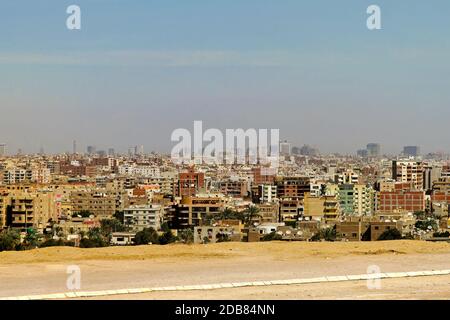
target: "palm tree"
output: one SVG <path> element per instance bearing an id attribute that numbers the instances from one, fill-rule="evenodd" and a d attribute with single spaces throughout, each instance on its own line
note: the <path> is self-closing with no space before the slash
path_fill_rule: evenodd
<path id="1" fill-rule="evenodd" d="M 250 205 L 246 211 L 245 209 L 244 216 L 245 226 L 250 226 L 254 218 L 261 217 L 261 215 L 259 215 L 259 209 L 254 205 Z"/>
<path id="2" fill-rule="evenodd" d="M 220 213 L 219 218 L 222 220 L 230 219 L 234 219 L 236 214 L 235 215 L 235 211 L 230 208 L 226 208 Z"/>

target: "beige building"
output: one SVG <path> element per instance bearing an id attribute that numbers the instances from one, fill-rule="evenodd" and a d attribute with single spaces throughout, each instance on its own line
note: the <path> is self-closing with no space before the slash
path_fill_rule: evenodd
<path id="1" fill-rule="evenodd" d="M 323 221 L 326 223 L 331 223 L 337 220 L 339 216 L 339 203 L 336 196 L 328 196 L 314 197 L 309 193 L 305 193 L 305 196 L 303 206 L 303 217 L 312 220 Z"/>
<path id="2" fill-rule="evenodd" d="M 74 213 L 85 211 L 90 212 L 96 217 L 101 219 L 111 217 L 115 213 L 116 209 L 116 199 L 115 194 L 110 193 L 105 191 L 72 191 L 70 197 L 72 207 L 71 212 Z"/>
<path id="3" fill-rule="evenodd" d="M 5 226 L 24 230 L 27 228 L 32 227 L 41 232 L 46 228 L 50 220 L 57 222 L 55 197 L 53 192 L 35 191 L 37 192 L 18 192 L 10 193 L 8 197 L 3 197 L 2 207 L 6 208 L 3 220 Z"/>

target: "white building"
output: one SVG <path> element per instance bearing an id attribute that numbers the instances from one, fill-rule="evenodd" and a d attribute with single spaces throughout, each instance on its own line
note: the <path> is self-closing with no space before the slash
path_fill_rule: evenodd
<path id="1" fill-rule="evenodd" d="M 259 186 L 260 190 L 260 195 L 261 195 L 260 199 L 261 203 L 272 203 L 278 201 L 277 194 L 277 187 L 273 185 L 269 185 L 265 184 Z"/>
<path id="2" fill-rule="evenodd" d="M 150 205 L 137 205 L 128 207 L 124 209 L 124 220 L 125 226 L 130 227 L 134 231 L 141 231 L 145 228 L 149 228 L 151 227 L 156 230 L 160 229 L 162 217 L 163 217 L 164 208 L 159 205 L 152 204 Z"/>

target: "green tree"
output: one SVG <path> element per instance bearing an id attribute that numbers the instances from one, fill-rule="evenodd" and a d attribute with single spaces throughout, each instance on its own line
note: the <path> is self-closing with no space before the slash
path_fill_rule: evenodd
<path id="1" fill-rule="evenodd" d="M 23 246 L 24 248 L 28 249 L 32 249 L 37 248 L 39 239 L 39 237 L 35 229 L 31 228 L 28 228 L 26 232 L 26 235 L 24 239 Z"/>
<path id="2" fill-rule="evenodd" d="M 263 236 L 262 241 L 273 241 L 282 240 L 282 236 L 275 232 L 272 232 Z"/>
<path id="3" fill-rule="evenodd" d="M 103 236 L 108 237 L 114 232 L 121 232 L 125 231 L 125 226 L 118 220 L 114 218 L 112 219 L 103 219 L 100 221 L 101 227 L 101 231 L 103 235 Z"/>
<path id="4" fill-rule="evenodd" d="M 106 240 L 104 236 L 102 233 L 100 228 L 96 227 L 91 229 L 90 229 L 87 234 L 88 238 L 89 239 L 83 242 L 89 246 L 86 247 L 107 247 L 109 243 L 107 238 Z M 80 247 L 82 247 L 82 244 L 81 246 L 82 241 L 80 241 Z"/>
<path id="5" fill-rule="evenodd" d="M 178 239 L 170 230 L 166 230 L 159 238 L 159 243 L 162 245 L 166 245 L 174 242 L 178 240 Z"/>
<path id="6" fill-rule="evenodd" d="M 261 217 L 261 215 L 259 215 L 259 209 L 254 205 L 250 205 L 244 212 L 244 222 L 247 227 L 249 227 L 255 218 Z"/>
<path id="7" fill-rule="evenodd" d="M 20 237 L 19 233 L 14 230 L 10 229 L 0 232 L 0 251 L 4 251 L 15 250 L 16 248 L 20 243 Z"/>
<path id="8" fill-rule="evenodd" d="M 53 239 L 47 239 L 38 246 L 42 248 L 49 247 L 60 246 L 64 246 L 67 244 L 61 239 L 57 240 Z"/>
<path id="9" fill-rule="evenodd" d="M 203 238 L 203 244 L 207 244 L 211 242 L 209 238 L 206 236 Z"/>
<path id="10" fill-rule="evenodd" d="M 159 243 L 159 237 L 157 232 L 154 228 L 150 227 L 136 233 L 134 243 L 137 245 L 144 245 L 151 244 L 149 243 L 155 244 Z"/>
<path id="11" fill-rule="evenodd" d="M 84 210 L 82 211 L 73 213 L 72 216 L 74 218 L 79 217 L 77 216 L 81 216 L 83 218 L 88 218 L 92 215 L 94 214 L 89 211 Z"/>
<path id="12" fill-rule="evenodd" d="M 393 228 L 385 231 L 380 235 L 378 239 L 379 241 L 388 240 L 397 240 L 402 239 L 402 236 L 399 230 L 395 228 Z"/>
<path id="13" fill-rule="evenodd" d="M 420 220 L 416 221 L 415 226 L 415 227 L 419 229 L 428 231 L 429 230 L 436 230 L 438 229 L 438 225 L 435 219 L 430 218 L 425 220 Z"/>
<path id="14" fill-rule="evenodd" d="M 185 229 L 180 232 L 180 239 L 186 244 L 190 244 L 194 242 L 194 234 L 192 230 L 193 229 L 187 228 L 189 229 Z"/>
<path id="15" fill-rule="evenodd" d="M 117 211 L 113 214 L 113 218 L 117 220 L 121 223 L 124 224 L 124 212 L 122 211 Z"/>
<path id="16" fill-rule="evenodd" d="M 447 238 L 450 237 L 450 232 L 448 231 L 444 231 L 446 232 L 437 232 L 433 233 L 433 237 L 443 237 Z"/>
<path id="17" fill-rule="evenodd" d="M 320 240 L 330 241 L 332 242 L 337 240 L 338 236 L 338 234 L 336 230 L 336 226 L 332 227 L 334 228 L 329 227 L 324 229 L 322 229 L 314 235 L 311 239 L 311 241 L 322 241 Z"/>
<path id="18" fill-rule="evenodd" d="M 230 241 L 229 236 L 228 234 L 223 232 L 220 232 L 216 234 L 217 243 L 218 242 L 226 242 Z"/>

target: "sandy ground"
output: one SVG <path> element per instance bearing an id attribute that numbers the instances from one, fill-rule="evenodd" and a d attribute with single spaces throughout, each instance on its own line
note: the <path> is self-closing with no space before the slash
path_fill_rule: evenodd
<path id="1" fill-rule="evenodd" d="M 450 269 L 450 244 L 413 241 L 390 241 L 385 242 L 339 243 L 274 242 L 270 243 L 228 243 L 204 245 L 187 245 L 120 247 L 96 249 L 61 248 L 49 248 L 23 252 L 0 252 L 0 297 L 63 292 L 67 292 L 67 266 L 76 265 L 81 269 L 81 291 L 184 285 L 288 279 L 366 273 L 369 266 L 377 265 L 381 272 L 413 271 L 439 269 Z M 336 283 L 325 290 L 322 284 L 213 290 L 205 292 L 161 293 L 152 293 L 145 295 L 120 296 L 108 297 L 115 299 L 197 299 L 315 299 L 338 298 L 351 299 L 450 298 L 448 276 L 395 279 L 383 279 L 383 290 L 368 290 L 365 281 Z"/>
<path id="2" fill-rule="evenodd" d="M 380 287 L 376 289 L 368 289 L 366 281 L 357 281 L 333 283 L 324 290 L 324 284 L 309 284 L 282 286 L 258 287 L 249 287 L 230 289 L 211 290 L 207 291 L 163 292 L 154 292 L 146 294 L 122 295 L 91 298 L 94 299 L 109 300 L 113 299 L 154 300 L 201 300 L 203 299 L 214 300 L 314 300 L 382 300 L 403 299 L 407 300 L 430 299 L 450 299 L 450 276 L 391 279 L 382 279 L 380 283 Z"/>

